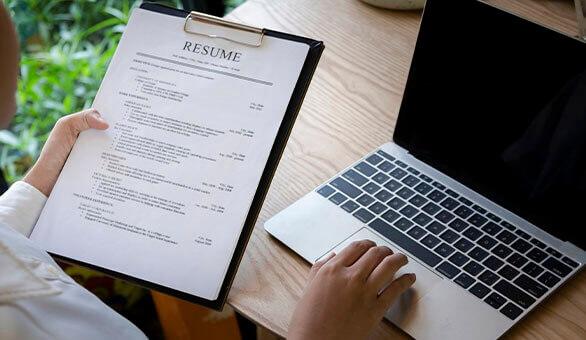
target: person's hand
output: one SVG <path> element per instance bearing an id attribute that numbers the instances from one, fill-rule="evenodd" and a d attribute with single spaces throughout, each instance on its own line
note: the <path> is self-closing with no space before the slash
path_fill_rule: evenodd
<path id="1" fill-rule="evenodd" d="M 108 124 L 95 109 L 89 109 L 60 118 L 55 125 L 51 133 L 42 150 L 40 157 L 24 178 L 24 181 L 35 187 L 45 195 L 49 196 L 73 146 L 79 134 L 83 131 L 91 128 L 100 130 L 104 130 L 108 128 Z"/>
<path id="2" fill-rule="evenodd" d="M 312 267 L 306 288 L 301 299 L 296 308 L 289 326 L 288 340 L 324 339 L 365 339 L 383 317 L 386 311 L 402 293 L 415 283 L 415 274 L 406 274 L 394 279 L 396 272 L 408 262 L 407 257 L 399 253 L 394 254 L 388 247 L 378 247 L 371 241 L 365 240 L 352 243 L 337 255 L 332 254 L 317 263 Z"/>

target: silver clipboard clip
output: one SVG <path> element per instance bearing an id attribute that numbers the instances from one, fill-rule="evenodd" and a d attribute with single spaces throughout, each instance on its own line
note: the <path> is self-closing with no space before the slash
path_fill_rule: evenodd
<path id="1" fill-rule="evenodd" d="M 221 39 L 253 47 L 261 47 L 265 33 L 264 29 L 229 21 L 213 16 L 193 11 L 189 13 L 185 19 L 184 30 L 187 33 L 200 35 L 216 39 Z M 210 25 L 215 25 L 238 30 L 257 35 L 258 39 L 252 42 L 238 40 L 234 38 L 195 31 L 188 28 L 188 23 L 191 21 L 196 21 Z"/>

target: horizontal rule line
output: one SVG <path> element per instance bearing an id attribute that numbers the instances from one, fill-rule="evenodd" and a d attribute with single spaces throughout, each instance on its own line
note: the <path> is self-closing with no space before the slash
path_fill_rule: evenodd
<path id="1" fill-rule="evenodd" d="M 191 68 L 203 71 L 219 74 L 239 79 L 256 83 L 269 86 L 273 86 L 273 83 L 266 81 L 249 77 L 247 77 L 232 73 L 194 65 L 187 63 L 182 62 L 145 53 L 137 52 L 137 55 L 140 56 L 149 58 L 170 63 Z"/>

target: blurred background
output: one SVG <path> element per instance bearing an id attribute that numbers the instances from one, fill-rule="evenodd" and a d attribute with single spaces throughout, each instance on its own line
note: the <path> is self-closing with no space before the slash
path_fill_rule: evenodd
<path id="1" fill-rule="evenodd" d="M 9 184 L 22 178 L 37 158 L 55 122 L 62 116 L 90 107 L 133 8 L 137 7 L 142 1 L 128 0 L 2 0 L 9 11 L 19 36 L 20 44 L 20 75 L 17 94 L 17 112 L 9 128 L 0 132 L 0 166 Z M 152 339 L 255 339 L 255 326 L 237 315 L 228 307 L 220 314 L 182 301 L 135 286 L 80 267 L 61 264 L 67 273 L 117 311 L 132 321 Z M 243 0 L 170 0 L 157 2 L 173 7 L 199 11 L 218 16 L 223 16 L 245 1 Z"/>

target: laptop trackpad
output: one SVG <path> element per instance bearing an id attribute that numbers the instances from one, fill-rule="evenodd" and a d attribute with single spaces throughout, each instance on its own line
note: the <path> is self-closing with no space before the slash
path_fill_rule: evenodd
<path id="1" fill-rule="evenodd" d="M 442 278 L 423 266 L 414 258 L 405 253 L 409 259 L 409 263 L 398 271 L 395 278 L 405 273 L 415 273 L 417 278 L 413 286 L 407 292 L 406 291 L 394 305 L 388 313 L 392 314 L 395 312 L 399 315 L 406 314 L 401 311 L 413 309 L 416 302 L 432 290 L 433 286 L 441 282 Z M 327 255 L 332 252 L 338 253 L 349 244 L 354 241 L 362 240 L 366 239 L 371 240 L 377 244 L 387 246 L 394 252 L 403 252 L 398 248 L 366 228 L 362 228 L 324 255 Z"/>

